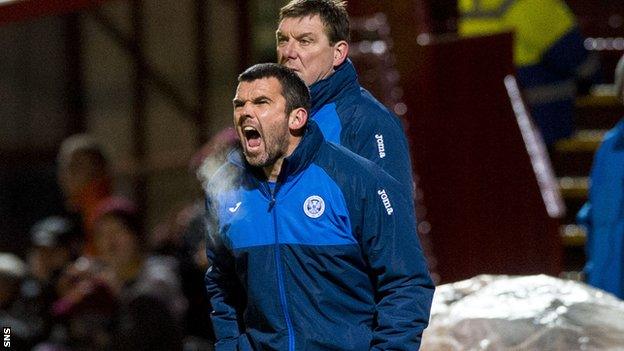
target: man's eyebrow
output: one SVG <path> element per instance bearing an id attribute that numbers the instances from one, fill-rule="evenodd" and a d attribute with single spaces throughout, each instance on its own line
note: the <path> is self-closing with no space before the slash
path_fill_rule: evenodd
<path id="1" fill-rule="evenodd" d="M 272 102 L 273 100 L 267 96 L 263 95 L 262 95 L 249 100 L 245 100 L 239 99 L 237 98 L 233 99 L 233 105 L 236 107 L 242 106 L 248 101 L 250 101 L 255 104 L 265 101 L 267 101 Z"/>
<path id="2" fill-rule="evenodd" d="M 273 100 L 268 97 L 264 95 L 262 95 L 257 97 L 252 100 L 253 103 L 258 103 L 267 100 L 272 102 Z"/>
<path id="3" fill-rule="evenodd" d="M 305 37 L 313 37 L 314 35 L 314 33 L 312 32 L 304 32 L 306 33 L 302 33 L 295 36 L 296 39 L 299 39 Z"/>
<path id="4" fill-rule="evenodd" d="M 295 35 L 296 40 L 297 39 L 301 39 L 300 38 L 308 36 L 309 37 L 313 37 L 315 33 L 311 32 L 305 32 Z M 288 36 L 280 31 L 280 30 L 276 30 L 276 36 L 279 37 L 286 37 Z"/>

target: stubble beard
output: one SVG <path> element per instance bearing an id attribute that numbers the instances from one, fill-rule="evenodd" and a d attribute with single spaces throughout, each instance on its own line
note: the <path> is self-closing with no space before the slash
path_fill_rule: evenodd
<path id="1" fill-rule="evenodd" d="M 275 139 L 271 139 L 267 138 L 263 140 L 265 150 L 256 156 L 250 155 L 245 151 L 245 156 L 248 163 L 253 166 L 262 168 L 272 166 L 280 158 L 284 155 L 287 149 L 288 145 L 288 132 L 277 135 Z"/>

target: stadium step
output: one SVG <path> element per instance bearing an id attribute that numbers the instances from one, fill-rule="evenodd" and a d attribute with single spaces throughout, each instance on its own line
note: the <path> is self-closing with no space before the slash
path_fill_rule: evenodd
<path id="1" fill-rule="evenodd" d="M 607 130 L 604 129 L 592 130 L 580 130 L 570 138 L 561 140 L 555 144 L 552 156 L 552 160 L 555 173 L 559 176 L 587 176 L 590 172 L 594 154 L 596 150 L 599 146 Z"/>
<path id="2" fill-rule="evenodd" d="M 568 224 L 560 226 L 560 233 L 563 243 L 565 247 L 584 247 L 586 240 L 586 232 L 583 226 L 578 225 L 574 224 Z"/>
<path id="3" fill-rule="evenodd" d="M 574 177 L 566 176 L 558 179 L 559 187 L 561 194 L 564 199 L 580 199 L 585 200 L 588 195 L 589 181 L 589 177 Z"/>

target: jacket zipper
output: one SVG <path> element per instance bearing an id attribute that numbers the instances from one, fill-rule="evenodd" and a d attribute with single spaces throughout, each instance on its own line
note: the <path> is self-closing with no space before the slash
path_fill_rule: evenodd
<path id="1" fill-rule="evenodd" d="M 274 230 L 275 236 L 275 257 L 277 273 L 280 302 L 287 326 L 288 336 L 288 351 L 295 351 L 295 346 L 294 333 L 292 324 L 288 309 L 286 297 L 284 280 L 279 241 L 276 209 L 275 206 L 276 202 L 275 195 L 275 191 L 270 191 L 271 197 L 269 205 L 269 211 L 271 211 L 273 215 Z M 276 187 L 274 190 L 278 187 L 276 183 Z"/>

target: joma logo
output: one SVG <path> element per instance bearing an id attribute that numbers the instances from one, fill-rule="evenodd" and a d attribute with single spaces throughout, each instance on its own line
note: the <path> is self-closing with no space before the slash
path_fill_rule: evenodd
<path id="1" fill-rule="evenodd" d="M 390 215 L 393 213 L 393 209 L 388 196 L 385 190 L 386 189 L 382 189 L 377 191 L 378 195 L 380 195 L 380 197 L 388 215 Z"/>
<path id="2" fill-rule="evenodd" d="M 379 134 L 376 134 L 375 137 L 378 149 L 379 155 L 380 158 L 384 158 L 386 156 L 383 135 Z"/>

